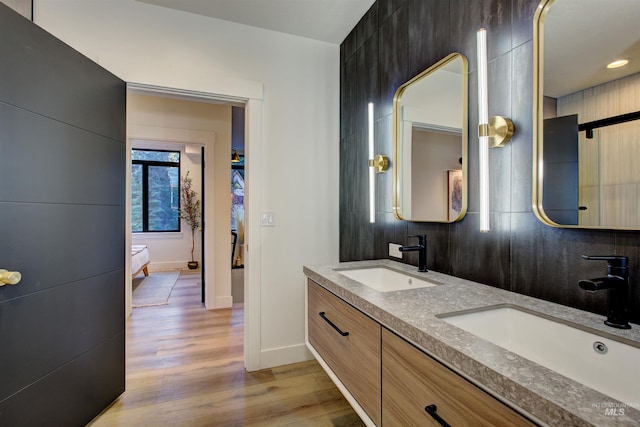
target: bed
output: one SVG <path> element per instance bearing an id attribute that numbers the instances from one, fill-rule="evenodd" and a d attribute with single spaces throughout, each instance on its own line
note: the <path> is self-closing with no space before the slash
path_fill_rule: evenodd
<path id="1" fill-rule="evenodd" d="M 148 268 L 150 261 L 149 253 L 148 249 L 146 245 L 132 245 L 132 266 L 131 271 L 133 272 L 132 277 L 136 277 L 140 272 L 144 272 L 145 277 L 149 275 Z"/>

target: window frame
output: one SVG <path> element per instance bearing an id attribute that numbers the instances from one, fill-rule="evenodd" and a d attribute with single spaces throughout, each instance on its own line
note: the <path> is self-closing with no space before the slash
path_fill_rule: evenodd
<path id="1" fill-rule="evenodd" d="M 179 211 L 181 206 L 181 166 L 182 164 L 181 159 L 182 155 L 181 150 L 170 150 L 142 148 L 131 148 L 132 154 L 131 165 L 142 165 L 142 230 L 132 230 L 133 233 L 141 234 L 146 233 L 181 233 L 181 220 L 179 215 Z M 177 221 L 178 227 L 174 230 L 149 230 L 149 212 L 148 208 L 149 204 L 148 198 L 149 194 L 149 166 L 156 167 L 178 167 L 178 208 Z M 178 154 L 178 162 L 173 162 L 150 160 L 133 160 L 133 151 L 176 153 Z"/>

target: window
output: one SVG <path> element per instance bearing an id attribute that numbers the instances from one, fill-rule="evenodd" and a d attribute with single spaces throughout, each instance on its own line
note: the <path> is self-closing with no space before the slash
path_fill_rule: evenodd
<path id="1" fill-rule="evenodd" d="M 180 227 L 179 213 L 180 201 L 180 151 L 171 151 L 132 149 L 132 232 L 180 232 Z"/>

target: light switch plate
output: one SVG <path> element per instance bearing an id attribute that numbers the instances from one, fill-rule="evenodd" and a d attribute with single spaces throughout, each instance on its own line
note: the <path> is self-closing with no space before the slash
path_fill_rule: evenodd
<path id="1" fill-rule="evenodd" d="M 263 211 L 261 214 L 261 226 L 266 227 L 273 227 L 275 226 L 276 216 L 274 211 Z"/>
<path id="2" fill-rule="evenodd" d="M 402 246 L 398 244 L 389 243 L 389 256 L 402 259 L 403 257 L 403 253 L 398 249 Z"/>

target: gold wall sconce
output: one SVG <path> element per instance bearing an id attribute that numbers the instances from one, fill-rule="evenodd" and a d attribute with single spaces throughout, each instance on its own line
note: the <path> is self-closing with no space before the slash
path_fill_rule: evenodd
<path id="1" fill-rule="evenodd" d="M 383 155 L 374 155 L 374 104 L 369 101 L 367 110 L 368 126 L 368 145 L 369 187 L 369 207 L 370 223 L 375 223 L 375 174 L 385 172 L 389 165 L 389 159 Z"/>
<path id="2" fill-rule="evenodd" d="M 374 155 L 374 104 L 369 101 L 367 110 L 368 128 L 368 156 L 369 178 L 369 207 L 370 223 L 375 223 L 375 174 L 384 172 L 388 169 L 389 163 L 389 159 L 384 155 Z"/>
<path id="3" fill-rule="evenodd" d="M 22 277 L 20 272 L 14 271 L 9 271 L 5 269 L 0 269 L 0 287 L 7 285 L 15 285 L 20 282 Z"/>
<path id="4" fill-rule="evenodd" d="M 489 181 L 489 147 L 495 148 L 505 146 L 511 139 L 515 129 L 512 121 L 508 118 L 500 116 L 488 117 L 488 91 L 486 30 L 482 27 L 477 34 L 478 100 L 478 119 L 479 157 L 480 229 L 483 234 L 490 231 Z"/>
<path id="5" fill-rule="evenodd" d="M 388 157 L 384 155 L 379 154 L 368 160 L 369 167 L 373 168 L 375 173 L 382 173 L 387 170 L 389 165 L 389 161 Z"/>
<path id="6" fill-rule="evenodd" d="M 501 116 L 490 116 L 487 123 L 479 125 L 479 136 L 485 136 L 489 137 L 490 148 L 500 148 L 506 145 L 512 138 L 514 131 L 514 125 L 511 119 Z"/>
<path id="7" fill-rule="evenodd" d="M 368 158 L 373 160 L 374 154 L 374 104 L 369 101 L 367 110 L 368 118 Z M 369 160 L 369 209 L 370 223 L 375 223 L 375 172 L 373 167 L 371 167 L 371 160 Z"/>

